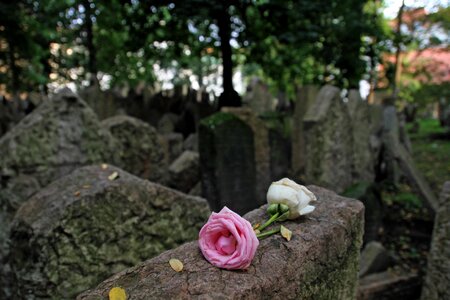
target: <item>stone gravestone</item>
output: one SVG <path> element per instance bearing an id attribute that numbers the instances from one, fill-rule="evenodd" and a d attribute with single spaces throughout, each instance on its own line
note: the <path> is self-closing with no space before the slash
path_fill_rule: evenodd
<path id="1" fill-rule="evenodd" d="M 208 263 L 200 253 L 197 242 L 191 242 L 116 274 L 98 285 L 78 296 L 77 300 L 106 300 L 111 289 L 118 286 L 124 289 L 129 299 L 139 300 L 148 299 L 329 299 L 344 300 L 355 299 L 358 282 L 358 262 L 363 230 L 363 213 L 364 207 L 359 201 L 338 196 L 336 193 L 314 186 L 307 186 L 318 198 L 315 210 L 312 214 L 293 221 L 282 223 L 293 232 L 292 239 L 288 242 L 278 234 L 261 240 L 251 265 L 246 271 L 232 271 L 219 269 Z M 267 218 L 265 206 L 243 216 L 253 224 L 258 223 Z M 168 262 L 172 258 L 176 258 L 183 262 L 184 268 L 179 274 L 171 268 Z"/>
<path id="2" fill-rule="evenodd" d="M 450 299 L 450 244 L 450 180 L 444 183 L 440 198 L 438 211 L 437 211 L 434 225 L 433 234 L 430 252 L 428 256 L 428 261 L 427 272 L 422 292 L 421 300 L 426 300 Z"/>
<path id="3" fill-rule="evenodd" d="M 429 185 L 424 178 L 422 174 L 418 171 L 410 154 L 405 147 L 400 141 L 400 134 L 397 115 L 395 107 L 389 104 L 384 106 L 383 115 L 383 128 L 382 132 L 383 154 L 382 160 L 385 168 L 384 173 L 384 177 L 391 182 L 396 183 L 400 182 L 400 178 L 405 178 L 406 180 L 418 194 L 420 194 L 425 201 L 426 206 L 432 211 L 436 211 L 438 207 L 436 199 Z"/>
<path id="4" fill-rule="evenodd" d="M 226 206 L 238 213 L 242 214 L 264 203 L 265 199 L 258 199 L 255 197 L 256 193 L 256 174 L 254 141 L 252 128 L 241 120 L 236 116 L 230 113 L 219 112 L 201 121 L 199 128 L 199 146 L 202 194 L 209 202 L 212 209 L 217 211 Z"/>
<path id="5" fill-rule="evenodd" d="M 352 181 L 353 141 L 352 130 L 352 126 L 348 110 L 341 98 L 339 89 L 333 86 L 325 85 L 320 91 L 314 104 L 310 106 L 303 119 L 304 132 L 307 160 L 306 159 L 305 173 L 306 181 L 316 183 L 339 192 L 341 192 L 351 185 Z"/>
<path id="6" fill-rule="evenodd" d="M 169 166 L 169 172 L 170 178 L 169 185 L 174 188 L 178 190 L 182 191 L 186 193 L 190 192 L 194 187 L 194 186 L 200 182 L 199 163 L 199 156 L 198 152 L 186 150 Z"/>
<path id="7" fill-rule="evenodd" d="M 102 121 L 101 125 L 107 130 L 110 131 L 113 136 L 118 142 L 118 146 L 115 150 L 120 157 L 120 163 L 117 163 L 116 165 L 133 174 L 151 181 L 161 183 L 166 183 L 168 178 L 168 169 L 156 130 L 156 129 L 141 120 L 127 116 L 115 116 Z"/>
<path id="8" fill-rule="evenodd" d="M 251 81 L 247 88 L 247 92 L 243 98 L 243 102 L 250 107 L 255 114 L 260 115 L 269 112 L 274 111 L 275 105 L 275 100 L 269 90 L 268 86 L 262 82 L 259 78 L 255 77 Z"/>
<path id="9" fill-rule="evenodd" d="M 255 166 L 256 174 L 256 199 L 266 199 L 267 190 L 271 182 L 270 161 L 270 155 L 271 151 L 269 139 L 269 132 L 264 122 L 260 119 L 248 108 L 224 107 L 221 111 L 233 114 L 248 125 L 251 129 L 253 133 Z"/>
<path id="10" fill-rule="evenodd" d="M 348 101 L 347 105 L 352 122 L 353 144 L 353 153 L 352 176 L 354 182 L 373 182 L 375 178 L 375 173 L 374 166 L 370 144 L 370 126 L 369 119 L 370 121 L 368 103 L 362 100 L 358 90 L 350 90 L 348 96 Z"/>
<path id="11" fill-rule="evenodd" d="M 97 284 L 109 276 L 115 273 L 183 243 L 197 238 L 199 230 L 209 216 L 208 205 L 204 199 L 190 196 L 134 176 L 115 167 L 109 166 L 90 166 L 81 168 L 49 185 L 23 204 L 16 214 L 11 230 L 11 249 L 9 261 L 13 278 L 13 299 L 34 297 L 60 299 L 73 298 L 78 293 Z"/>
<path id="12" fill-rule="evenodd" d="M 313 103 L 316 99 L 319 90 L 317 86 L 308 85 L 298 88 L 296 94 L 295 108 L 294 112 L 292 134 L 292 168 L 294 176 L 298 178 L 304 173 L 305 166 L 307 157 L 306 154 L 306 146 L 304 138 L 303 118 L 308 109 Z"/>
<path id="13" fill-rule="evenodd" d="M 114 140 L 110 133 L 101 127 L 96 115 L 87 104 L 68 89 L 64 90 L 42 104 L 0 139 L 0 187 L 0 208 L 3 221 L 11 219 L 17 207 L 41 187 L 45 186 L 53 180 L 67 174 L 80 166 L 100 162 L 108 162 L 117 160 L 114 153 L 116 145 Z M 22 193 L 19 189 L 15 189 L 17 178 L 25 176 L 30 184 L 26 193 Z M 7 235 L 8 226 L 2 226 L 0 230 L 5 233 L 0 235 L 0 247 L 5 246 L 5 241 L 1 238 Z"/>

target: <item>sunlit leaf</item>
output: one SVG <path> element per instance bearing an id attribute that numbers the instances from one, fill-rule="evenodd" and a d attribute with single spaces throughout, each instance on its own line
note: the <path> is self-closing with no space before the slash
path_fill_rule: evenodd
<path id="1" fill-rule="evenodd" d="M 119 287 L 113 287 L 109 292 L 109 300 L 126 300 L 127 298 L 126 293 L 124 289 Z"/>
<path id="2" fill-rule="evenodd" d="M 176 259 L 171 259 L 170 258 L 169 263 L 172 269 L 176 271 L 177 272 L 181 272 L 183 269 L 183 264 L 180 260 Z"/>

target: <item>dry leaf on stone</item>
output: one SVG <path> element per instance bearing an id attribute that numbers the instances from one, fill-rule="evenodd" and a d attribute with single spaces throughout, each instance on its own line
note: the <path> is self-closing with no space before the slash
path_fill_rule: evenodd
<path id="1" fill-rule="evenodd" d="M 119 177 L 119 176 L 118 172 L 113 172 L 112 174 L 108 176 L 108 179 L 111 181 L 113 181 Z"/>
<path id="2" fill-rule="evenodd" d="M 288 241 L 290 241 L 292 236 L 292 231 L 291 231 L 282 225 L 281 224 L 280 231 L 281 235 Z"/>
<path id="3" fill-rule="evenodd" d="M 74 196 L 78 197 L 79 195 L 80 197 L 81 192 L 80 191 L 76 191 L 74 194 Z"/>
<path id="4" fill-rule="evenodd" d="M 101 168 L 104 170 L 106 170 L 108 167 L 108 165 L 106 164 L 101 164 Z"/>
<path id="5" fill-rule="evenodd" d="M 126 293 L 124 289 L 119 287 L 113 287 L 109 292 L 109 300 L 126 300 Z"/>
<path id="6" fill-rule="evenodd" d="M 173 270 L 175 270 L 177 272 L 181 272 L 183 269 L 183 264 L 180 260 L 176 259 L 171 259 L 170 258 L 169 263 Z"/>

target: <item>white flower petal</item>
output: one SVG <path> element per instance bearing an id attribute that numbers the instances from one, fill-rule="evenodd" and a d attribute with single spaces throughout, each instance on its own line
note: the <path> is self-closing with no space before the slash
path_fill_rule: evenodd
<path id="1" fill-rule="evenodd" d="M 309 205 L 305 207 L 299 211 L 299 214 L 302 215 L 308 214 L 315 210 L 315 206 Z"/>
<path id="2" fill-rule="evenodd" d="M 272 184 L 269 188 L 267 195 L 267 202 L 270 204 L 276 203 L 279 204 L 285 204 L 291 209 L 296 207 L 298 203 L 297 197 L 296 195 L 296 191 L 286 186 Z"/>

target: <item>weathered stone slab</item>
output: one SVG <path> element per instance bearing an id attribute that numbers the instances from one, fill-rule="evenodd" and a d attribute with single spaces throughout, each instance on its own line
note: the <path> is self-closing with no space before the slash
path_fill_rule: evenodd
<path id="1" fill-rule="evenodd" d="M 389 266 L 392 262 L 391 256 L 390 256 L 388 251 L 384 248 L 382 244 L 376 241 L 370 241 L 364 248 L 361 254 L 359 275 L 360 277 L 377 272 L 385 271 Z"/>
<path id="2" fill-rule="evenodd" d="M 54 179 L 66 174 L 80 166 L 92 163 L 112 160 L 114 145 L 112 136 L 106 130 L 102 129 L 96 116 L 86 103 L 69 90 L 65 89 L 48 101 L 47 100 L 10 131 L 0 139 L 0 173 L 2 180 L 22 174 L 34 176 L 42 186 L 47 184 Z"/>
<path id="3" fill-rule="evenodd" d="M 425 204 L 432 212 L 436 212 L 438 208 L 438 202 L 432 190 L 428 183 L 423 176 L 416 167 L 414 163 L 413 159 L 403 145 L 399 145 L 399 147 L 395 149 L 395 157 L 399 165 L 400 170 L 415 191 L 425 200 Z"/>
<path id="4" fill-rule="evenodd" d="M 420 291 L 421 283 L 419 275 L 416 273 L 410 273 L 390 271 L 386 271 L 384 272 L 372 274 L 360 279 L 360 284 L 358 288 L 357 297 L 358 300 L 396 299 L 416 299 Z"/>
<path id="5" fill-rule="evenodd" d="M 14 280 L 13 291 L 13 298 L 52 298 L 57 299 L 70 298 L 117 272 L 190 240 L 197 238 L 199 230 L 209 215 L 208 205 L 203 199 L 186 195 L 176 191 L 134 176 L 115 167 L 88 166 L 80 169 L 50 184 L 21 206 L 16 215 L 11 228 L 11 249 L 9 260 Z M 117 171 L 117 178 L 109 177 Z"/>
<path id="6" fill-rule="evenodd" d="M 189 151 L 185 151 L 170 165 L 169 170 L 170 179 L 169 184 L 170 186 L 186 193 L 188 193 L 196 184 L 200 182 L 200 175 L 199 156 L 198 152 Z"/>
<path id="7" fill-rule="evenodd" d="M 261 199 L 256 198 L 256 180 L 255 147 L 252 128 L 236 116 L 230 113 L 219 112 L 201 121 L 199 129 L 199 142 L 200 166 L 202 182 L 202 194 L 209 202 L 212 209 L 216 211 L 225 206 L 239 213 L 244 213 L 259 206 L 265 202 L 265 198 Z"/>
<path id="8" fill-rule="evenodd" d="M 155 128 L 140 120 L 129 116 L 116 116 L 104 120 L 101 124 L 106 130 L 110 131 L 116 140 L 118 145 L 115 150 L 121 159 L 116 165 L 133 174 L 151 181 L 161 183 L 166 183 L 168 178 L 166 161 L 159 141 L 157 133 Z"/>
<path id="9" fill-rule="evenodd" d="M 316 99 L 320 89 L 316 86 L 308 85 L 297 89 L 297 94 L 296 98 L 292 132 L 292 167 L 293 173 L 297 177 L 304 172 L 306 162 L 307 158 L 306 153 L 306 146 L 304 138 L 303 118 L 309 108 Z"/>
<path id="10" fill-rule="evenodd" d="M 428 256 L 428 261 L 427 272 L 424 285 L 422 291 L 421 299 L 427 300 L 450 299 L 450 244 L 450 181 L 445 182 L 440 196 L 439 207 L 436 215 L 430 252 Z"/>
<path id="11" fill-rule="evenodd" d="M 9 226 L 5 226 L 12 217 L 16 208 L 41 187 L 45 186 L 53 180 L 69 173 L 78 167 L 92 163 L 117 161 L 114 151 L 115 141 L 109 132 L 101 127 L 96 115 L 86 103 L 66 88 L 42 104 L 0 139 L 0 187 L 0 206 L 3 225 L 0 229 L 0 248 L 5 244 L 3 238 L 7 234 Z M 26 176 L 28 182 L 32 182 L 32 191 L 24 193 L 19 189 L 14 189 L 16 178 Z M 11 206 L 11 200 L 16 203 Z"/>
<path id="12" fill-rule="evenodd" d="M 204 259 L 199 251 L 197 242 L 191 242 L 115 275 L 93 289 L 78 296 L 78 300 L 108 299 L 108 292 L 112 287 L 119 286 L 125 289 L 129 299 L 354 299 L 356 295 L 359 251 L 362 242 L 363 220 L 363 206 L 359 201 L 341 197 L 332 192 L 318 187 L 309 186 L 318 198 L 316 209 L 312 214 L 295 221 L 284 222 L 285 226 L 294 232 L 292 239 L 288 242 L 278 235 L 262 240 L 251 265 L 247 271 L 231 271 L 215 268 Z M 249 212 L 245 217 L 253 223 L 266 219 L 265 207 Z M 179 274 L 173 271 L 167 262 L 172 258 L 176 258 L 184 262 L 184 269 Z"/>
<path id="13" fill-rule="evenodd" d="M 370 120 L 368 102 L 363 101 L 358 90 L 350 90 L 348 96 L 348 102 L 347 104 L 352 123 L 353 143 L 353 157 L 352 172 L 353 182 L 373 182 L 375 178 L 375 171 L 371 148 L 370 147 Z"/>
<path id="14" fill-rule="evenodd" d="M 307 157 L 305 169 L 305 173 L 306 181 L 318 184 L 339 192 L 341 192 L 351 185 L 352 181 L 353 142 L 352 127 L 348 110 L 340 96 L 340 90 L 335 87 L 327 85 L 322 88 L 319 93 L 315 102 L 310 106 L 303 119 L 304 124 L 304 133 Z"/>
<path id="15" fill-rule="evenodd" d="M 257 199 L 265 199 L 267 189 L 271 182 L 271 178 L 270 165 L 271 165 L 270 156 L 271 151 L 269 137 L 269 132 L 264 122 L 260 119 L 248 108 L 224 107 L 221 111 L 233 114 L 248 125 L 252 130 L 253 134 L 255 167 L 256 173 L 255 190 Z"/>

